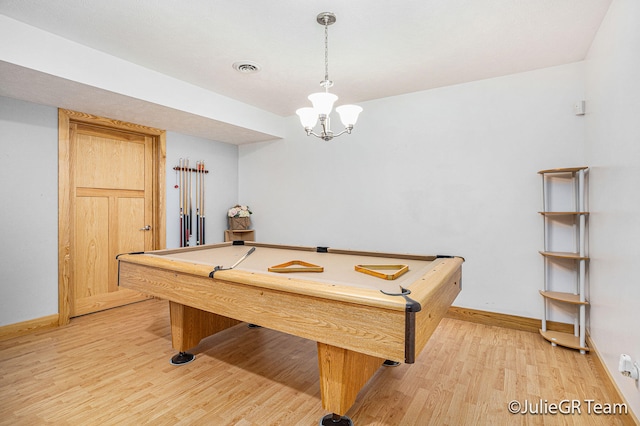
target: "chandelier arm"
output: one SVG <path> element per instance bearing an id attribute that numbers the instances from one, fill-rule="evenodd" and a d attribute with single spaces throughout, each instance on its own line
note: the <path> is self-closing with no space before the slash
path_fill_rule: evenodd
<path id="1" fill-rule="evenodd" d="M 351 127 L 347 127 L 339 133 L 333 135 L 334 138 L 339 136 L 345 133 L 350 134 L 353 127 L 349 126 Z"/>
<path id="2" fill-rule="evenodd" d="M 314 136 L 323 140 L 328 141 L 334 138 L 334 135 L 322 133 L 323 134 L 316 134 L 315 132 L 308 130 L 307 131 L 307 136 Z"/>

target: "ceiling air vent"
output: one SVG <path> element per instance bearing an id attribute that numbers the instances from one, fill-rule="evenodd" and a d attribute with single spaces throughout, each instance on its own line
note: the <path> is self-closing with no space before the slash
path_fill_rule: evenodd
<path id="1" fill-rule="evenodd" d="M 235 70 L 241 73 L 246 74 L 256 73 L 260 71 L 262 67 L 258 64 L 254 62 L 248 61 L 239 61 L 241 62 L 236 62 L 232 65 Z"/>

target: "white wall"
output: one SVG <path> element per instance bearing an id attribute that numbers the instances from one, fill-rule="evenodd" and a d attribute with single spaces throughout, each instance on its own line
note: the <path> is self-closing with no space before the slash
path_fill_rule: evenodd
<path id="1" fill-rule="evenodd" d="M 579 165 L 583 164 L 584 118 L 574 115 L 573 103 L 584 98 L 584 63 L 568 65 L 367 102 L 354 132 L 328 142 L 305 136 L 296 118 L 290 118 L 289 134 L 284 140 L 240 146 L 240 201 L 251 205 L 258 241 L 425 254 L 451 254 L 465 257 L 462 292 L 454 304 L 458 306 L 538 318 L 543 310 L 538 291 L 542 286 L 543 266 L 538 250 L 542 248 L 541 195 L 540 169 Z"/>
<path id="2" fill-rule="evenodd" d="M 1 184 L 0 219 L 0 302 L 0 326 L 55 314 L 58 310 L 58 269 L 57 265 L 58 223 L 57 213 L 58 149 L 58 122 L 57 109 L 11 99 L 0 97 L 0 180 Z"/>
<path id="3" fill-rule="evenodd" d="M 221 242 L 224 238 L 224 230 L 227 229 L 226 213 L 229 208 L 236 204 L 238 189 L 238 147 L 234 145 L 212 141 L 177 133 L 167 132 L 167 141 L 166 173 L 167 179 L 167 248 L 179 247 L 180 243 L 179 206 L 179 189 L 175 189 L 176 181 L 176 171 L 172 169 L 178 165 L 181 158 L 190 160 L 190 168 L 195 168 L 196 161 L 204 161 L 205 167 L 209 172 L 205 176 L 205 243 Z M 193 214 L 194 218 L 193 226 L 195 231 L 195 179 L 192 183 Z M 191 237 L 190 245 L 195 245 L 195 235 Z"/>
<path id="4" fill-rule="evenodd" d="M 627 353 L 640 364 L 640 286 L 638 279 L 640 272 L 640 189 L 640 69 L 640 3 L 636 0 L 614 0 L 591 47 L 586 63 L 587 87 L 587 158 L 590 165 L 591 214 L 590 219 L 590 292 L 590 333 L 598 351 L 604 358 L 610 371 L 635 413 L 640 413 L 640 383 L 624 377 L 617 372 L 619 354 Z"/>
<path id="5" fill-rule="evenodd" d="M 2 183 L 0 209 L 0 308 L 0 326 L 44 317 L 58 313 L 58 202 L 58 113 L 56 108 L 0 97 L 0 179 Z M 179 246 L 179 204 L 173 168 L 181 157 L 204 161 L 208 170 L 206 199 L 207 215 L 207 242 L 223 241 L 223 232 L 226 227 L 226 210 L 235 203 L 238 190 L 238 146 L 167 132 L 167 247 Z"/>

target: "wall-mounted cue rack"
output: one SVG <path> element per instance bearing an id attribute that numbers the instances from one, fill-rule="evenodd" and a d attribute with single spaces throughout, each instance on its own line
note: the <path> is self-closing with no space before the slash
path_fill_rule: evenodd
<path id="1" fill-rule="evenodd" d="M 185 247 L 190 245 L 191 237 L 195 235 L 195 244 L 200 245 L 205 244 L 205 175 L 209 173 L 205 168 L 204 161 L 196 161 L 196 168 L 191 168 L 189 159 L 185 159 L 179 158 L 179 165 L 173 168 L 176 172 L 176 181 L 175 188 L 179 188 L 180 236 L 180 247 Z M 193 193 L 195 189 L 195 232 L 194 231 L 194 218 Z M 193 180 L 195 180 L 195 188 L 193 186 Z"/>

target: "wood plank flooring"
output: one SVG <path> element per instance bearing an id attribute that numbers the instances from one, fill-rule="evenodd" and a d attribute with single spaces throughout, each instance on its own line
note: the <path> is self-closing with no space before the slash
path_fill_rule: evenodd
<path id="1" fill-rule="evenodd" d="M 194 362 L 178 367 L 168 364 L 174 352 L 171 347 L 168 302 L 151 300 L 74 319 L 70 325 L 0 342 L 0 425 L 240 425 L 315 425 L 326 412 L 321 408 L 316 351 L 316 343 L 263 328 L 253 329 L 241 324 L 204 340 L 193 351 L 197 356 Z M 363 389 L 348 414 L 357 425 L 610 425 L 633 423 L 630 415 L 587 414 L 587 399 L 600 403 L 616 403 L 593 368 L 591 357 L 571 350 L 552 347 L 537 334 L 444 318 L 415 364 L 380 369 Z M 564 400 L 581 402 L 581 414 L 509 414 L 508 405 L 513 399 L 523 405 L 527 401 L 548 410 L 549 405 Z"/>

